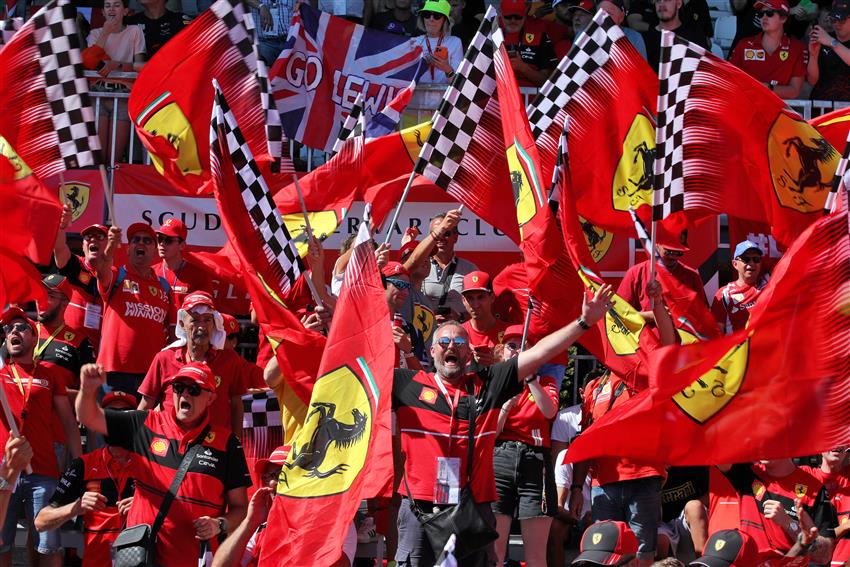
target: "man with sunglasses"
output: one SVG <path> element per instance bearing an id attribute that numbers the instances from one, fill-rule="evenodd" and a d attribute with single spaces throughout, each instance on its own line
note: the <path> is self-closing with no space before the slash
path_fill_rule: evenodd
<path id="1" fill-rule="evenodd" d="M 496 498 L 493 463 L 494 442 L 500 409 L 508 400 L 522 391 L 525 377 L 535 380 L 535 373 L 542 364 L 566 350 L 586 330 L 600 320 L 611 306 L 612 290 L 606 284 L 593 298 L 583 297 L 582 315 L 574 322 L 541 339 L 531 348 L 508 360 L 485 368 L 474 365 L 467 332 L 458 322 L 448 321 L 436 330 L 431 351 L 436 371 L 431 373 L 397 369 L 394 375 L 392 399 L 396 427 L 399 437 L 404 480 L 398 490 L 403 499 L 398 514 L 398 548 L 395 558 L 400 567 L 433 565 L 435 561 L 432 549 L 411 506 L 411 497 L 422 510 L 444 509 L 458 502 L 460 492 L 467 483 L 466 476 L 470 409 L 467 388 L 473 389 L 476 428 L 473 464 L 470 482 L 472 495 L 482 516 L 495 527 L 495 519 L 490 505 Z M 494 548 L 490 546 L 465 560 L 463 565 L 482 565 L 494 559 Z"/>
<path id="2" fill-rule="evenodd" d="M 479 269 L 475 264 L 455 254 L 455 247 L 459 237 L 457 225 L 460 220 L 460 212 L 456 210 L 436 215 L 432 218 L 429 228 L 429 237 L 419 244 L 424 248 L 434 243 L 431 249 L 431 266 L 429 274 L 422 283 L 422 291 L 434 304 L 438 323 L 448 319 L 459 320 L 464 308 L 461 296 L 464 276 Z"/>
<path id="3" fill-rule="evenodd" d="M 114 255 L 120 244 L 122 232 L 119 227 L 111 226 L 105 250 L 95 261 L 98 289 L 104 304 L 102 339 L 97 361 L 107 372 L 107 387 L 136 395 L 143 378 L 156 354 L 165 346 L 167 318 L 170 307 L 168 283 L 157 276 L 152 267 L 156 259 L 156 233 L 151 226 L 142 221 L 129 226 L 127 230 L 128 246 L 127 263 L 119 268 L 114 267 Z"/>
<path id="4" fill-rule="evenodd" d="M 717 321 L 722 333 L 729 334 L 745 327 L 749 317 L 749 310 L 753 307 L 761 292 L 767 283 L 767 278 L 762 276 L 762 266 L 763 252 L 758 245 L 750 241 L 744 241 L 737 244 L 734 250 L 734 257 L 732 264 L 737 273 L 737 279 L 724 286 L 717 291 L 711 306 L 711 311 Z"/>
<path id="5" fill-rule="evenodd" d="M 230 431 L 210 422 L 210 411 L 216 396 L 215 376 L 205 363 L 192 362 L 185 365 L 166 382 L 171 391 L 173 408 L 162 411 L 125 411 L 103 410 L 97 403 L 98 392 L 106 379 L 104 369 L 98 365 L 85 365 L 81 375 L 81 388 L 76 401 L 77 414 L 81 424 L 107 437 L 107 443 L 127 449 L 135 460 L 133 472 L 136 483 L 136 491 L 127 518 L 127 527 L 153 523 L 163 499 L 186 452 L 195 444 L 201 445 L 201 449 L 189 466 L 188 471 L 166 516 L 156 542 L 156 564 L 165 567 L 197 567 L 199 553 L 198 542 L 215 538 L 222 540 L 227 536 L 228 528 L 238 526 L 247 511 L 247 488 L 251 483 L 245 456 L 237 437 Z"/>
<path id="6" fill-rule="evenodd" d="M 157 250 L 161 262 L 155 269 L 158 276 L 163 278 L 169 283 L 172 305 L 169 317 L 169 331 L 173 335 L 177 321 L 177 313 L 187 295 L 195 291 L 203 291 L 210 292 L 212 288 L 211 278 L 204 268 L 188 260 L 184 256 L 187 244 L 187 237 L 188 231 L 186 225 L 179 219 L 172 217 L 165 220 L 156 232 Z"/>
<path id="7" fill-rule="evenodd" d="M 784 26 L 789 16 L 789 8 L 786 0 L 760 0 L 755 4 L 756 16 L 761 23 L 762 33 L 745 38 L 737 43 L 728 60 L 775 92 L 780 98 L 793 99 L 799 95 L 806 73 L 806 49 L 803 43 L 785 33 Z"/>
<path id="8" fill-rule="evenodd" d="M 500 6 L 500 24 L 504 33 L 504 40 L 519 86 L 541 87 L 557 64 L 554 46 L 546 30 L 546 23 L 533 17 L 528 17 L 525 0 L 502 0 Z"/>
<path id="9" fill-rule="evenodd" d="M 809 41 L 809 56 L 807 68 L 807 81 L 813 86 L 810 97 L 813 100 L 821 100 L 846 101 L 850 100 L 850 20 L 850 0 L 835 0 L 829 12 L 829 19 L 835 33 L 833 38 L 825 29 L 818 25 L 813 26 Z"/>
<path id="10" fill-rule="evenodd" d="M 67 278 L 72 287 L 72 291 L 65 317 L 68 325 L 85 333 L 96 348 L 99 343 L 102 313 L 102 301 L 97 289 L 95 262 L 105 248 L 109 228 L 99 224 L 90 225 L 81 231 L 83 257 L 79 257 L 72 253 L 68 245 L 65 230 L 71 222 L 73 215 L 73 209 L 69 203 L 64 208 L 54 246 L 54 262 L 60 274 Z"/>
<path id="11" fill-rule="evenodd" d="M 0 318 L 5 336 L 5 365 L 0 371 L 0 380 L 11 411 L 20 432 L 32 445 L 31 472 L 21 474 L 14 489 L 0 535 L 0 564 L 11 565 L 11 551 L 14 543 L 17 521 L 24 510 L 38 557 L 38 564 L 59 566 L 62 562 L 62 549 L 58 530 L 37 533 L 31 521 L 47 503 L 57 485 L 60 474 L 55 445 L 61 442 L 54 427 L 54 419 L 59 419 L 66 445 L 73 459 L 81 455 L 80 435 L 65 388 L 64 380 L 54 367 L 37 363 L 34 357 L 37 341 L 36 326 L 18 307 L 10 307 Z M 6 445 L 11 429 L 4 413 L 0 411 L 0 444 Z M 0 490 L 9 488 L 8 484 L 0 479 Z"/>

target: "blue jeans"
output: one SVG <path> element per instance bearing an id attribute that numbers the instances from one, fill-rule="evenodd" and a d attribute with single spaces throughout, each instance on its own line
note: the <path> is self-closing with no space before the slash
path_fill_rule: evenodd
<path id="1" fill-rule="evenodd" d="M 25 514 L 27 525 L 33 537 L 37 552 L 44 555 L 56 554 L 62 551 L 58 529 L 45 532 L 37 532 L 34 527 L 34 519 L 40 510 L 48 504 L 59 481 L 43 475 L 33 474 L 21 474 L 10 500 L 7 514 L 4 523 L 2 533 L 2 545 L 0 545 L 0 553 L 8 553 L 14 545 L 17 521 L 22 508 Z"/>
<path id="2" fill-rule="evenodd" d="M 264 61 L 269 68 L 273 65 L 283 49 L 286 41 L 286 37 L 276 38 L 261 38 L 258 39 L 258 50 L 260 58 Z"/>
<path id="3" fill-rule="evenodd" d="M 600 486 L 594 486 L 591 493 L 592 505 L 592 518 L 594 522 L 605 520 L 621 521 L 626 522 L 635 534 L 638 541 L 638 558 L 645 560 L 655 559 L 657 530 L 661 517 L 661 491 L 663 480 L 659 475 L 644 478 L 615 482 Z"/>

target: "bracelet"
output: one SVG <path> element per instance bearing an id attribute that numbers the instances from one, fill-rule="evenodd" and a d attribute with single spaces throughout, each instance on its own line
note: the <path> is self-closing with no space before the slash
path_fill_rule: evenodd
<path id="1" fill-rule="evenodd" d="M 441 237 L 436 234 L 432 231 L 430 231 L 429 234 L 430 235 L 432 239 L 437 240 L 441 238 Z"/>
<path id="2" fill-rule="evenodd" d="M 580 316 L 576 321 L 580 328 L 584 330 L 590 330 L 591 326 Z"/>

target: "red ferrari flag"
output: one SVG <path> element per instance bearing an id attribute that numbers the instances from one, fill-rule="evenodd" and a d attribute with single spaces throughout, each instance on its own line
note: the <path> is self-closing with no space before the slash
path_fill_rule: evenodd
<path id="1" fill-rule="evenodd" d="M 389 313 L 371 242 L 367 241 L 357 246 L 345 273 L 343 286 L 310 402 L 306 423 L 291 441 L 292 448 L 282 469 L 273 506 L 268 519 L 259 566 L 330 566 L 341 557 L 343 543 L 362 499 L 373 496 L 368 488 L 382 485 L 392 478 L 392 457 L 390 427 L 392 378 L 395 356 Z"/>
<path id="2" fill-rule="evenodd" d="M 674 465 L 694 465 L 745 462 L 815 453 L 850 443 L 850 369 L 846 350 L 850 336 L 850 233 L 847 209 L 819 219 L 797 240 L 780 261 L 751 314 L 748 327 L 729 336 L 685 346 L 663 348 L 653 358 L 651 387 L 594 424 L 571 445 L 567 458 L 577 462 L 607 454 L 637 459 L 648 458 Z"/>
<path id="3" fill-rule="evenodd" d="M 570 121 L 570 145 L 572 186 L 579 214 L 594 225 L 625 235 L 631 235 L 632 222 L 628 212 L 630 207 L 647 219 L 652 201 L 653 167 L 655 152 L 654 112 L 658 89 L 658 78 L 616 24 L 603 11 L 599 11 L 584 31 L 576 39 L 567 57 L 563 58 L 528 110 L 532 131 L 539 149 L 544 178 L 548 179 L 556 162 L 560 135 L 567 117 Z"/>
<path id="4" fill-rule="evenodd" d="M 42 277 L 38 270 L 25 258 L 19 253 L 4 247 L 0 247 L 0 264 L 3 268 L 0 272 L 0 310 L 10 304 L 23 304 L 33 300 L 43 302 L 48 301 L 45 287 L 42 283 Z"/>
<path id="5" fill-rule="evenodd" d="M 812 126 L 835 148 L 841 148 L 845 143 L 850 132 L 850 107 L 845 107 L 810 119 L 808 123 Z"/>
<path id="6" fill-rule="evenodd" d="M 241 267 L 245 285 L 248 289 L 262 330 L 272 344 L 284 377 L 282 391 L 276 392 L 282 407 L 299 422 L 303 424 L 325 339 L 320 334 L 305 329 L 283 301 L 287 294 L 304 270 L 302 262 L 274 204 L 267 186 L 224 96 L 216 85 L 210 132 L 210 158 L 212 169 L 212 184 L 224 227 Z M 290 426 L 286 432 L 288 440 L 295 432 Z"/>
<path id="7" fill-rule="evenodd" d="M 213 92 L 209 82 L 212 77 L 218 81 L 242 127 L 253 155 L 263 164 L 272 164 L 281 154 L 280 146 L 269 141 L 282 143 L 279 116 L 271 111 L 271 100 L 266 91 L 268 84 L 262 64 L 258 64 L 252 19 L 242 2 L 235 0 L 218 0 L 164 46 L 145 66 L 134 83 L 128 105 L 128 111 L 140 139 L 150 153 L 154 167 L 181 191 L 192 194 L 211 192 L 203 186 L 210 176 L 210 161 L 209 118 L 213 103 Z M 291 175 L 291 163 L 287 163 L 285 168 Z"/>
<path id="8" fill-rule="evenodd" d="M 657 220 L 672 216 L 671 221 L 723 213 L 742 219 L 767 223 L 778 242 L 788 245 L 810 224 L 821 217 L 840 156 L 831 144 L 773 93 L 742 70 L 671 32 L 662 32 L 660 64 L 653 215 Z"/>

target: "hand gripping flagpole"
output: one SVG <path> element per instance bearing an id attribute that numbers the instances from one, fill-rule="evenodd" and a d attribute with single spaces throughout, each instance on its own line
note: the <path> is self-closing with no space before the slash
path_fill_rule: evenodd
<path id="1" fill-rule="evenodd" d="M 0 384 L 0 402 L 6 421 L 13 436 L 20 437 L 20 431 L 10 407 L 9 404 L 4 387 Z M 32 470 L 31 465 L 28 464 L 25 470 L 27 474 L 32 474 Z M 5 366 L 5 361 L 0 357 L 0 370 Z M 9 483 L 13 486 L 16 484 L 17 480 L 15 478 L 13 483 L 10 479 Z"/>
<path id="2" fill-rule="evenodd" d="M 293 174 L 293 179 L 305 222 L 305 231 L 308 237 L 308 242 L 314 240 L 314 234 L 312 230 L 306 206 L 300 186 L 297 175 Z M 309 288 L 314 301 L 319 306 L 324 307 L 324 305 L 312 279 L 305 274 L 305 280 Z"/>
<path id="3" fill-rule="evenodd" d="M 532 297 L 530 292 L 527 303 L 527 311 L 526 316 L 524 321 L 522 338 L 521 339 L 520 352 L 523 352 L 525 350 L 530 324 L 532 314 L 533 304 Z"/>

